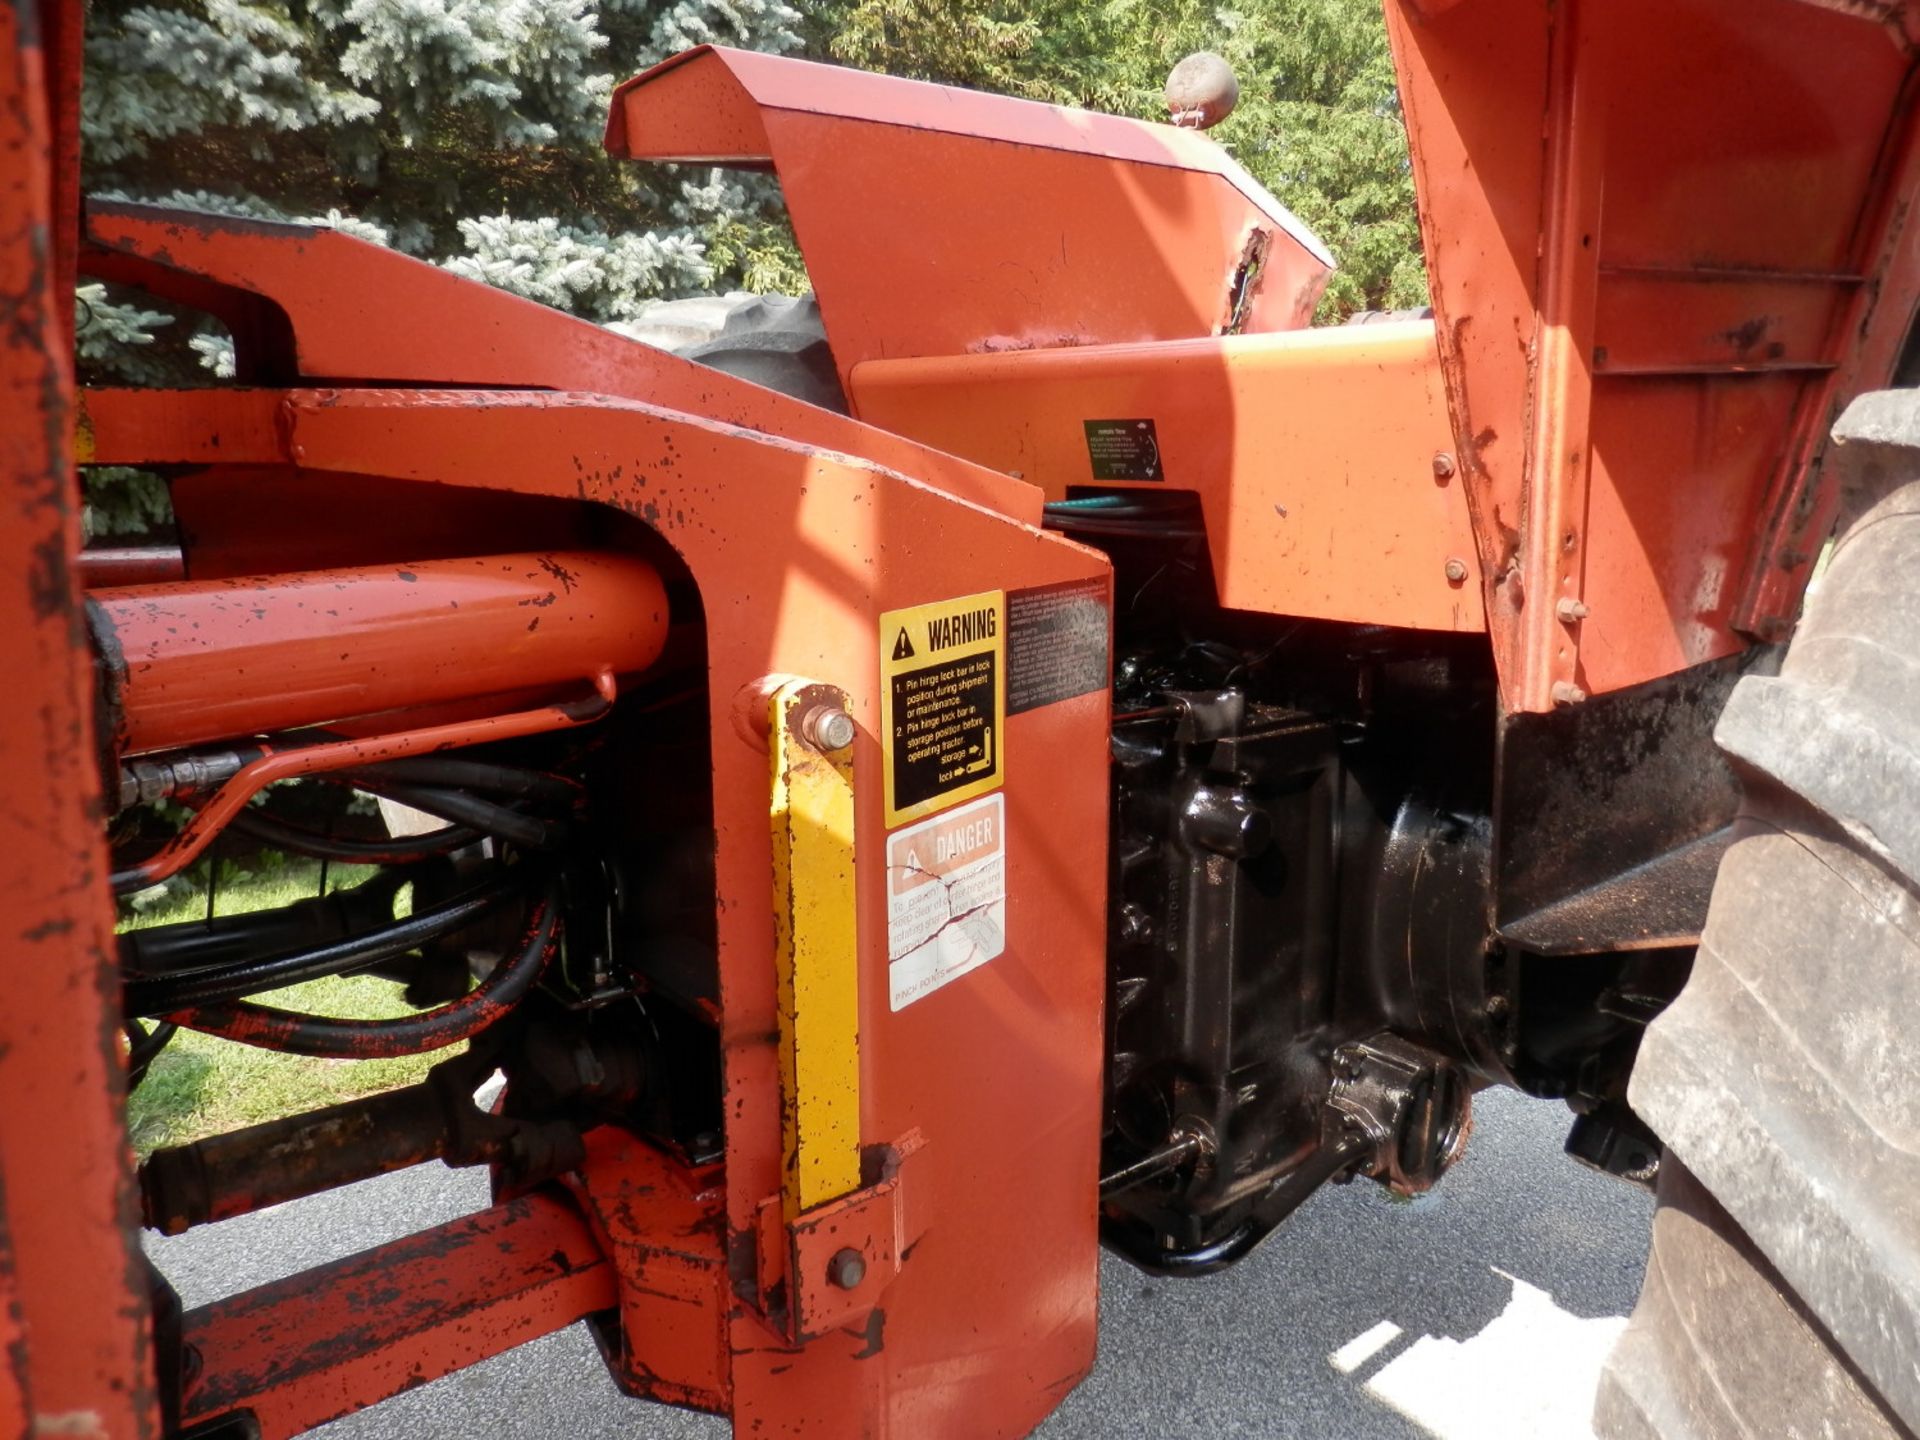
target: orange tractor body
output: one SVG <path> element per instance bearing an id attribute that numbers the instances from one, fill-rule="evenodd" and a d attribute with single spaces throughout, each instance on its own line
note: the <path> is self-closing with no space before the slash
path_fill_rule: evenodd
<path id="1" fill-rule="evenodd" d="M 1420 1189 L 1459 1153 L 1467 1091 L 1489 1081 L 1573 1086 L 1515 1022 L 1499 967 L 1570 954 L 1630 967 L 1692 944 L 1734 792 L 1699 760 L 1713 695 L 1791 624 L 1836 506 L 1821 447 L 1839 405 L 1896 373 L 1920 290 L 1913 231 L 1916 14 L 1905 6 L 1766 0 L 1387 0 L 1433 293 L 1432 316 L 1312 329 L 1332 258 L 1211 142 L 1190 132 L 711 48 L 668 61 L 616 93 L 607 139 L 614 154 L 774 170 L 785 191 L 850 414 L 834 414 L 330 231 L 77 199 L 78 6 L 0 7 L 0 465 L 12 500 L 0 530 L 0 664 L 18 698 L 0 714 L 8 1002 L 0 1058 L 0 1434 L 157 1435 L 235 1415 L 287 1436 L 584 1318 L 632 1394 L 732 1416 L 739 1435 L 1023 1436 L 1093 1365 L 1100 1239 L 1168 1271 L 1210 1269 L 1246 1252 L 1313 1183 L 1355 1172 Z M 250 1001 L 214 960 L 168 970 L 116 941 L 113 895 L 177 874 L 277 779 L 395 781 L 468 755 L 505 756 L 575 787 L 564 821 L 441 795 L 525 889 L 518 954 L 405 1030 L 337 1031 Z M 468 1039 L 509 1077 L 492 1116 L 392 1109 L 382 1152 L 286 1129 L 132 1167 L 123 1117 L 129 1055 L 150 1022 L 323 1055 L 383 1055 Z M 496 1203 L 480 1214 L 181 1317 L 140 1255 L 136 1225 L 173 1230 L 433 1157 L 494 1166 Z M 1255 888 L 1165 956 L 1216 958 L 1263 926 L 1309 937 L 1277 1003 L 1245 966 L 1188 1019 L 1178 1066 L 1137 1038 L 1160 972 L 1128 970 L 1131 923 L 1163 936 L 1203 911 L 1206 880 L 1282 847 L 1329 888 L 1277 921 Z M 70 293 L 79 274 L 215 316 L 235 338 L 237 386 L 169 391 L 74 387 Z M 1250 656 L 1307 632 L 1341 648 L 1330 721 L 1297 698 L 1208 709 L 1260 660 L 1174 682 L 1127 658 L 1129 626 L 1161 606 L 1161 543 Z M 1490 788 L 1469 855 L 1401 803 L 1366 863 L 1394 877 L 1456 867 L 1462 889 L 1333 900 L 1360 804 L 1467 725 Z M 83 554 L 76 466 L 135 465 L 166 474 L 182 536 L 179 557 Z M 1168 740 L 1138 764 L 1188 766 L 1195 745 L 1293 747 L 1230 795 L 1218 751 L 1166 791 L 1186 859 L 1145 874 L 1127 746 L 1164 723 Z M 1185 1119 L 1204 1062 L 1258 1090 L 1245 1046 L 1294 1047 L 1326 1096 L 1285 1104 L 1237 1172 L 1238 1099 Z M 101 816 L 163 794 L 194 813 L 150 854 L 110 855 Z M 1397 757 L 1348 784 L 1344 747 L 1370 725 Z M 590 1057 L 562 1087 L 530 1036 Z M 1466 927 L 1472 964 L 1406 941 Z M 1631 1044 L 1606 1031 L 1600 1114 Z"/>

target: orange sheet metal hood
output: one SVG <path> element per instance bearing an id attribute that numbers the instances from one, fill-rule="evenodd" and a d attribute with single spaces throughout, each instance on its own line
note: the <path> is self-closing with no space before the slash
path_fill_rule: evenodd
<path id="1" fill-rule="evenodd" d="M 616 90 L 606 139 L 610 153 L 637 159 L 698 162 L 777 171 L 843 379 L 863 360 L 1175 339 L 1296 329 L 1307 324 L 1333 267 L 1328 251 L 1305 227 L 1211 141 L 1190 131 L 761 54 L 703 46 L 639 75 Z"/>

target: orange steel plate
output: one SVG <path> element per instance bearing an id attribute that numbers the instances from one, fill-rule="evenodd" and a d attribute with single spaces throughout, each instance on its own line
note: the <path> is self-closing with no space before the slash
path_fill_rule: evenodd
<path id="1" fill-rule="evenodd" d="M 842 377 L 864 360 L 1007 349 L 1197 337 L 1222 331 L 1264 332 L 1306 325 L 1333 265 L 1321 242 L 1213 142 L 1191 131 L 765 55 L 702 46 L 636 77 L 616 92 L 606 143 L 611 153 L 643 159 L 685 159 L 777 170 Z M 1265 262 L 1234 318 L 1233 281 L 1254 231 L 1267 236 Z"/>
<path id="2" fill-rule="evenodd" d="M 996 589 L 1107 579 L 1105 558 L 876 464 L 605 396 L 458 390 L 333 389 L 238 393 L 188 404 L 244 442 L 231 457 L 242 474 L 269 474 L 299 458 L 315 472 L 432 488 L 452 505 L 477 491 L 510 491 L 647 518 L 680 555 L 704 599 L 707 637 L 726 1139 L 724 1236 L 733 1275 L 750 1274 L 760 1206 L 782 1188 L 781 1094 L 775 988 L 767 751 L 734 717 L 769 675 L 800 676 L 844 690 L 860 733 L 854 742 L 856 854 L 885 854 L 880 728 L 881 613 Z M 726 1326 L 733 1418 L 740 1433 L 979 1440 L 1025 1435 L 1091 1367 L 1095 1340 L 1105 932 L 1107 692 L 1102 689 L 1008 717 L 1002 741 L 1007 891 L 1004 953 L 896 1013 L 889 1004 L 886 870 L 858 865 L 860 1142 L 891 1145 L 917 1129 L 927 1140 L 912 1177 L 927 1229 L 863 1323 L 796 1347 L 750 1297 L 729 1291 Z M 141 433 L 142 408 L 102 396 L 90 410 L 102 464 L 164 439 L 152 464 L 202 455 L 207 443 L 174 426 Z M 275 523 L 297 527 L 325 494 L 299 490 Z"/>
<path id="3" fill-rule="evenodd" d="M 971 501 L 1026 520 L 1038 520 L 1039 496 L 1029 487 L 850 420 L 407 256 L 323 227 L 244 220 L 138 204 L 92 201 L 85 216 L 82 273 L 132 284 L 222 317 L 235 332 L 243 383 L 271 383 L 306 375 L 327 382 L 363 375 L 385 383 L 531 387 L 604 393 L 695 413 L 781 438 L 868 457 Z M 163 428 L 171 422 L 159 405 L 149 422 Z"/>
<path id="4" fill-rule="evenodd" d="M 1815 5 L 1792 0 L 1389 0 L 1386 7 L 1412 149 L 1451 417 L 1485 570 L 1489 621 L 1507 708 L 1536 711 L 1680 670 L 1786 634 L 1834 509 L 1816 462 L 1836 408 L 1854 391 L 1886 383 L 1920 283 L 1907 206 L 1916 175 L 1911 51 L 1901 37 L 1912 7 Z"/>
<path id="5" fill-rule="evenodd" d="M 191 1424 L 238 1409 L 252 1412 L 263 1440 L 280 1440 L 570 1324 L 616 1302 L 615 1276 L 584 1217 L 566 1197 L 542 1191 L 193 1311 L 184 1317 L 181 1336 L 205 1364 L 184 1389 L 182 1418 Z"/>
<path id="6" fill-rule="evenodd" d="M 1435 456 L 1452 447 L 1432 323 L 1416 321 L 1206 340 L 866 363 L 854 370 L 854 395 L 862 418 L 1038 483 L 1052 499 L 1074 486 L 1096 485 L 1084 424 L 1091 420 L 1152 419 L 1165 479 L 1139 488 L 1195 491 L 1203 508 L 1220 602 L 1233 609 L 1436 630 L 1479 631 L 1485 628 L 1476 553 L 1464 495 L 1458 481 L 1436 474 Z"/>
<path id="7" fill-rule="evenodd" d="M 45 49 L 34 25 L 42 7 L 29 2 L 0 6 L 0 286 L 8 317 L 0 330 L 0 482 L 6 497 L 0 528 L 0 668 L 11 702 L 0 709 L 0 769 L 8 778 L 0 815 L 0 913 L 6 918 L 0 956 L 8 996 L 0 1028 L 0 1365 L 0 1433 L 145 1436 L 158 1432 L 144 1271 L 130 1222 L 135 1206 L 124 1126 L 119 991 L 98 767 L 93 746 L 92 673 L 72 556 L 80 549 L 79 497 L 72 481 L 71 295 L 56 195 L 70 176 L 70 138 L 56 138 L 48 111 L 74 92 L 75 26 L 51 26 Z"/>

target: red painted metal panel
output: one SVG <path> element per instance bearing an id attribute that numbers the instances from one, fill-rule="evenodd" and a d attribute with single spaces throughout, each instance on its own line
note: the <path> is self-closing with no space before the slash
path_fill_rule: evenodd
<path id="1" fill-rule="evenodd" d="M 864 1328 L 795 1348 L 747 1302 L 735 1298 L 728 1326 L 734 1421 L 743 1433 L 979 1440 L 1025 1435 L 1092 1364 L 1096 1313 L 1096 1189 L 1101 1103 L 1107 696 L 1098 692 L 1010 717 L 1004 745 L 1008 895 L 1005 954 L 896 1014 L 888 1003 L 884 870 L 859 870 L 862 1141 L 887 1144 L 917 1127 L 927 1139 L 914 1176 L 932 1198 L 928 1228 Z M 751 1256 L 760 1204 L 781 1188 L 781 1134 L 771 906 L 742 902 L 771 884 L 766 754 L 734 725 L 735 698 L 774 673 L 807 676 L 846 690 L 856 722 L 856 847 L 881 845 L 878 615 L 884 610 L 992 589 L 1105 577 L 1103 558 L 875 467 L 626 402 L 590 397 L 463 392 L 343 391 L 291 396 L 289 440 L 325 471 L 393 476 L 446 487 L 493 486 L 655 512 L 661 534 L 681 552 L 707 600 L 723 1047 L 727 1123 L 725 1230 L 734 1264 Z"/>
<path id="2" fill-rule="evenodd" d="M 613 333 L 603 328 L 335 231 L 300 225 L 263 223 L 146 206 L 92 202 L 87 212 L 82 272 L 133 284 L 231 318 L 244 360 L 252 348 L 263 362 L 283 360 L 294 375 L 322 378 L 373 377 L 385 383 L 525 387 L 603 393 L 694 413 L 783 439 L 870 458 L 973 502 L 1036 522 L 1041 498 L 1031 487 Z M 272 326 L 258 321 L 256 295 L 271 302 L 271 312 L 290 334 L 291 356 L 275 358 Z"/>
<path id="3" fill-rule="evenodd" d="M 703 46 L 628 81 L 616 95 L 607 144 L 615 154 L 663 160 L 695 157 L 776 168 L 843 378 L 865 360 L 1277 331 L 1307 324 L 1333 264 L 1323 245 L 1214 143 L 1190 131 L 764 55 Z M 1236 306 L 1236 280 L 1257 232 L 1265 252 Z"/>
<path id="4" fill-rule="evenodd" d="M 9 988 L 0 1034 L 0 1295 L 7 1303 L 0 1417 L 25 1417 L 10 1433 L 140 1436 L 157 1432 L 143 1270 L 130 1225 L 135 1211 L 123 1124 L 118 992 L 98 776 L 92 757 L 91 673 L 72 557 L 79 549 L 78 505 L 71 469 L 70 297 L 60 286 L 55 150 L 47 100 L 75 84 L 72 76 L 47 78 L 35 23 L 39 8 L 30 1 L 0 6 L 0 290 L 8 311 L 0 339 L 0 665 L 15 702 L 0 709 L 0 771 L 11 778 L 0 820 L 7 865 L 0 869 L 0 967 Z"/>
<path id="5" fill-rule="evenodd" d="M 1091 470 L 1085 423 L 1125 417 L 1152 420 L 1164 479 L 1146 488 L 1195 492 L 1201 500 L 1220 603 L 1237 610 L 1442 630 L 1479 631 L 1486 627 L 1471 525 L 1460 483 L 1434 465 L 1452 445 L 1432 324 L 1418 321 L 1207 340 L 882 362 L 858 366 L 852 379 L 863 414 L 901 433 L 1034 480 L 1054 499 L 1075 485 L 1101 484 Z"/>
<path id="6" fill-rule="evenodd" d="M 1734 652 L 1788 624 L 1820 537 L 1819 481 L 1808 465 L 1834 406 L 1852 389 L 1885 382 L 1894 343 L 1866 344 L 1875 326 L 1903 334 L 1914 291 L 1891 235 L 1904 217 L 1901 194 L 1912 55 L 1878 21 L 1788 0 L 1483 0 L 1441 7 L 1389 0 L 1388 14 L 1414 154 L 1451 413 L 1486 574 L 1488 613 L 1508 708 L 1535 711 Z"/>

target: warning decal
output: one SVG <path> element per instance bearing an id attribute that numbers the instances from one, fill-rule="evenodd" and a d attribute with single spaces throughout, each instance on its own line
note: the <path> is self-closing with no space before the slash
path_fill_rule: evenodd
<path id="1" fill-rule="evenodd" d="M 996 793 L 890 835 L 887 842 L 887 873 L 890 1009 L 895 1012 L 1003 953 L 1005 941 L 1005 879 L 1004 796 Z"/>
<path id="2" fill-rule="evenodd" d="M 993 789 L 1001 782 L 1005 705 L 1005 592 L 991 591 L 939 603 L 886 612 L 880 617 L 881 687 L 886 824 L 894 826 Z"/>

